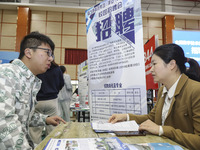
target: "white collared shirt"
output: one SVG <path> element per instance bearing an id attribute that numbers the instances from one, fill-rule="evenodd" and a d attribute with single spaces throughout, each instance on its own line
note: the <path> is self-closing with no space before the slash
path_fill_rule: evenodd
<path id="1" fill-rule="evenodd" d="M 166 119 L 167 115 L 169 111 L 170 106 L 172 101 L 172 99 L 174 95 L 178 82 L 180 79 L 180 77 L 183 75 L 180 75 L 176 82 L 173 84 L 171 88 L 167 91 L 167 88 L 165 87 L 163 88 L 162 97 L 163 97 L 166 92 L 166 94 L 165 101 L 163 106 L 162 113 L 162 124 L 163 126 Z"/>
<path id="2" fill-rule="evenodd" d="M 163 106 L 162 113 L 162 124 L 163 126 L 166 119 L 167 115 L 169 111 L 169 110 L 172 100 L 173 97 L 178 83 L 182 75 L 182 73 L 177 80 L 167 92 L 167 88 L 165 87 L 163 88 L 162 97 L 163 97 L 166 92 L 166 94 L 165 101 Z M 159 136 L 161 136 L 164 132 L 162 126 L 159 126 Z"/>

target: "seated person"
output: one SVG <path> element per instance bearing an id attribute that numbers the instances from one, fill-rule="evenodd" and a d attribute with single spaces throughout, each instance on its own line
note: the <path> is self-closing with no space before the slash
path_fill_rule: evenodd
<path id="1" fill-rule="evenodd" d="M 123 114 L 114 114 L 109 118 L 109 122 L 113 123 L 121 121 L 131 120 L 135 120 L 140 125 L 138 130 L 146 131 L 159 136 L 163 135 L 184 146 L 190 149 L 195 150 L 200 149 L 200 87 L 199 76 L 199 65 L 194 66 L 196 60 L 185 58 L 184 53 L 181 47 L 175 44 L 168 44 L 157 47 L 153 54 L 151 62 L 152 66 L 151 68 L 151 72 L 155 82 L 163 83 L 163 86 L 158 90 L 157 102 L 155 106 L 149 114 L 145 115 Z M 190 64 L 190 68 L 186 70 L 185 62 L 188 62 Z"/>
<path id="2" fill-rule="evenodd" d="M 36 103 L 36 96 L 41 86 L 41 80 L 36 77 L 36 75 L 46 72 L 50 67 L 53 60 L 54 43 L 50 38 L 45 35 L 41 34 L 37 32 L 33 32 L 23 38 L 20 47 L 20 53 L 19 58 L 12 61 L 12 63 L 2 64 L 0 66 L 0 125 L 0 150 L 11 150 L 15 149 L 19 150 L 29 150 L 34 149 L 34 144 L 30 136 L 29 131 L 29 126 L 44 126 L 50 124 L 55 126 L 59 124 L 61 120 L 64 124 L 65 122 L 63 119 L 57 116 L 53 116 L 49 117 L 47 115 L 43 115 L 34 111 Z"/>

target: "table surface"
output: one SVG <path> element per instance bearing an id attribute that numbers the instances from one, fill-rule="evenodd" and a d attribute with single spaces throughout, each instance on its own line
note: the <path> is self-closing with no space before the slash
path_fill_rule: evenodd
<path id="1" fill-rule="evenodd" d="M 92 130 L 90 122 L 69 122 L 67 123 L 58 125 L 34 150 L 43 150 L 50 138 L 91 138 L 110 137 L 115 137 L 115 135 L 114 134 L 106 133 L 96 133 Z M 169 139 L 165 137 L 161 137 L 154 135 L 147 134 L 146 136 L 125 136 L 117 137 L 124 143 L 132 144 L 141 143 L 169 143 L 173 145 L 178 145 L 185 149 L 184 147 Z"/>

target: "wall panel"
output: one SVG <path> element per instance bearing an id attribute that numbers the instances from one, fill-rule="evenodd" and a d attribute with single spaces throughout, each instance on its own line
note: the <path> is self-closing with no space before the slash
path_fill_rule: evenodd
<path id="1" fill-rule="evenodd" d="M 78 24 L 78 35 L 82 35 L 86 36 L 86 24 Z"/>
<path id="2" fill-rule="evenodd" d="M 197 30 L 198 28 L 198 20 L 186 20 L 186 29 L 188 29 Z"/>
<path id="3" fill-rule="evenodd" d="M 9 24 L 6 23 L 2 24 L 2 36 L 16 36 L 16 29 L 17 25 L 15 24 Z"/>
<path id="4" fill-rule="evenodd" d="M 31 19 L 33 20 L 42 21 L 46 21 L 46 11 L 39 11 L 33 10 L 32 13 Z"/>
<path id="5" fill-rule="evenodd" d="M 17 11 L 15 10 L 4 10 L 3 13 L 3 22 L 6 23 L 17 23 Z"/>
<path id="6" fill-rule="evenodd" d="M 78 19 L 79 23 L 86 23 L 85 14 L 80 14 L 79 12 Z"/>
<path id="7" fill-rule="evenodd" d="M 75 36 L 63 36 L 62 39 L 62 47 L 69 48 L 77 48 L 76 44 L 77 42 L 77 37 Z"/>
<path id="8" fill-rule="evenodd" d="M 47 34 L 59 34 L 60 36 L 61 32 L 61 22 L 47 22 Z"/>
<path id="9" fill-rule="evenodd" d="M 63 21 L 66 22 L 77 22 L 77 15 L 79 14 L 75 13 L 63 13 Z"/>
<path id="10" fill-rule="evenodd" d="M 85 36 L 79 36 L 78 39 L 78 48 L 83 49 L 87 49 L 87 37 Z"/>
<path id="11" fill-rule="evenodd" d="M 60 21 L 58 22 L 62 21 L 62 12 L 48 12 L 47 17 L 47 21 Z"/>
<path id="12" fill-rule="evenodd" d="M 187 26 L 185 24 L 185 20 L 183 19 L 175 19 L 175 28 L 183 29 Z"/>
<path id="13" fill-rule="evenodd" d="M 17 10 L 0 10 L 0 51 L 15 51 L 16 39 L 16 35 L 17 19 Z"/>
<path id="14" fill-rule="evenodd" d="M 32 21 L 31 24 L 30 30 L 31 32 L 36 31 L 37 31 L 44 34 L 46 33 L 46 22 L 42 21 Z"/>
<path id="15" fill-rule="evenodd" d="M 1 48 L 0 49 L 4 51 L 15 51 L 15 49 L 16 37 L 6 37 L 2 36 L 1 39 Z"/>
<path id="16" fill-rule="evenodd" d="M 63 34 L 73 35 L 77 35 L 77 23 L 63 23 Z"/>

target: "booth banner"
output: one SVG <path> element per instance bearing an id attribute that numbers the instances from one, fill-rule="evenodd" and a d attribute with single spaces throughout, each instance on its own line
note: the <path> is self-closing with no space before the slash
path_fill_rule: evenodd
<path id="1" fill-rule="evenodd" d="M 158 45 L 158 37 L 157 35 L 155 36 L 156 35 L 152 36 L 144 46 L 144 56 L 145 64 L 146 80 L 146 88 L 147 90 L 152 89 L 158 89 L 158 83 L 154 83 L 154 80 L 150 71 L 151 67 L 151 58 L 153 53 L 155 49 Z"/>
<path id="2" fill-rule="evenodd" d="M 5 51 L 0 51 L 0 64 L 7 63 L 11 62 L 10 61 L 15 59 L 19 57 L 19 52 L 15 52 Z"/>
<path id="3" fill-rule="evenodd" d="M 122 113 L 145 114 L 147 113 L 145 69 L 144 59 L 143 38 L 143 32 L 141 10 L 141 0 L 106 0 L 85 11 L 86 19 L 86 23 L 88 55 L 89 92 L 90 112 L 91 121 L 99 119 L 106 120 L 114 113 Z"/>
<path id="4" fill-rule="evenodd" d="M 80 100 L 80 105 L 83 106 L 84 106 L 87 101 L 88 103 L 88 62 L 87 60 L 78 65 L 78 92 Z"/>
<path id="5" fill-rule="evenodd" d="M 198 30 L 172 30 L 172 34 L 173 42 L 174 43 L 178 45 L 183 49 L 186 58 L 192 58 L 196 60 L 199 64 L 200 66 L 200 31 Z M 189 63 L 185 63 L 185 64 L 187 68 L 190 67 Z"/>

